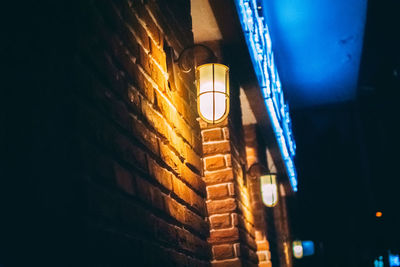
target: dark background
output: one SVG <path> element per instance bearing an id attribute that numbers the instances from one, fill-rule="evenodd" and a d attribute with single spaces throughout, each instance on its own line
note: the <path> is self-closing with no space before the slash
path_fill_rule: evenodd
<path id="1" fill-rule="evenodd" d="M 386 257 L 389 249 L 393 252 L 400 253 L 400 238 L 399 193 L 400 183 L 399 166 L 400 136 L 399 127 L 400 65 L 400 2 L 393 0 L 382 1 L 370 0 L 368 4 L 367 19 L 360 70 L 357 100 L 351 102 L 292 111 L 294 132 L 297 143 L 297 165 L 299 176 L 299 191 L 292 204 L 294 237 L 304 240 L 314 240 L 316 247 L 316 256 L 296 260 L 297 266 L 373 266 L 373 260 L 379 256 Z M 380 218 L 374 217 L 376 211 L 381 211 L 384 215 Z"/>

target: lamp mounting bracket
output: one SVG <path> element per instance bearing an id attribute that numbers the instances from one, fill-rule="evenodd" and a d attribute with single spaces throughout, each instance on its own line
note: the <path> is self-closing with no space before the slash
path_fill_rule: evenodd
<path id="1" fill-rule="evenodd" d="M 250 177 L 254 179 L 259 177 L 263 175 L 273 174 L 275 173 L 271 173 L 265 165 L 259 162 L 257 162 L 253 164 L 248 168 L 247 173 Z"/>
<path id="2" fill-rule="evenodd" d="M 177 62 L 179 67 L 184 73 L 188 73 L 197 67 L 197 65 L 203 64 L 206 63 L 216 62 L 217 58 L 214 53 L 212 49 L 205 45 L 201 44 L 194 44 L 183 49 L 179 55 L 175 62 Z M 200 53 L 200 49 L 206 52 L 207 54 L 206 53 L 206 58 L 204 58 L 205 55 Z M 189 53 L 190 52 L 192 53 L 191 57 Z M 201 56 L 200 60 L 199 61 L 199 57 Z M 200 61 L 200 64 L 198 64 L 199 62 Z"/>

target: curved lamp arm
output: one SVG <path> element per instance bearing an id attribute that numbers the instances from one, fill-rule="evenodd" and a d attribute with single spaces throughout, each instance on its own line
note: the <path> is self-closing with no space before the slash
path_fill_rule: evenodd
<path id="1" fill-rule="evenodd" d="M 187 52 L 191 50 L 193 51 L 197 48 L 201 48 L 206 50 L 208 53 L 208 61 L 217 61 L 217 58 L 212 50 L 212 49 L 205 45 L 201 44 L 194 44 L 194 45 L 184 48 L 179 55 L 175 62 L 177 62 L 179 67 L 182 71 L 186 73 L 190 72 L 193 68 L 193 66 L 196 67 L 197 63 L 196 59 L 196 55 L 194 55 L 194 64 L 187 64 L 191 66 L 185 66 L 184 64 L 184 60 L 187 56 Z"/>

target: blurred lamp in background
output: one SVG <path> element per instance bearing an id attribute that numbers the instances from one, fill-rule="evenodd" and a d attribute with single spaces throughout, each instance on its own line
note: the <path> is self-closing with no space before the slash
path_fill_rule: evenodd
<path id="1" fill-rule="evenodd" d="M 374 267 L 384 267 L 383 257 L 381 256 L 379 256 L 378 259 L 377 258 L 374 262 Z"/>
<path id="2" fill-rule="evenodd" d="M 262 198 L 264 204 L 268 207 L 273 207 L 277 204 L 278 200 L 278 186 L 276 180 L 276 174 L 268 174 L 260 177 L 260 181 Z"/>
<path id="3" fill-rule="evenodd" d="M 301 259 L 303 256 L 303 249 L 302 242 L 297 240 L 295 241 L 293 241 L 293 256 L 297 259 Z"/>

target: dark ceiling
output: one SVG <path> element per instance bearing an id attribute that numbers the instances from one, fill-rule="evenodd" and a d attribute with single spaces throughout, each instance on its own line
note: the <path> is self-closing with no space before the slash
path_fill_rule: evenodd
<path id="1" fill-rule="evenodd" d="M 357 82 L 365 23 L 367 0 L 338 0 L 334 1 L 328 0 L 290 0 L 270 1 L 264 0 L 263 9 L 270 30 L 276 62 L 285 93 L 292 108 L 300 108 L 342 102 L 355 99 L 356 94 Z"/>

